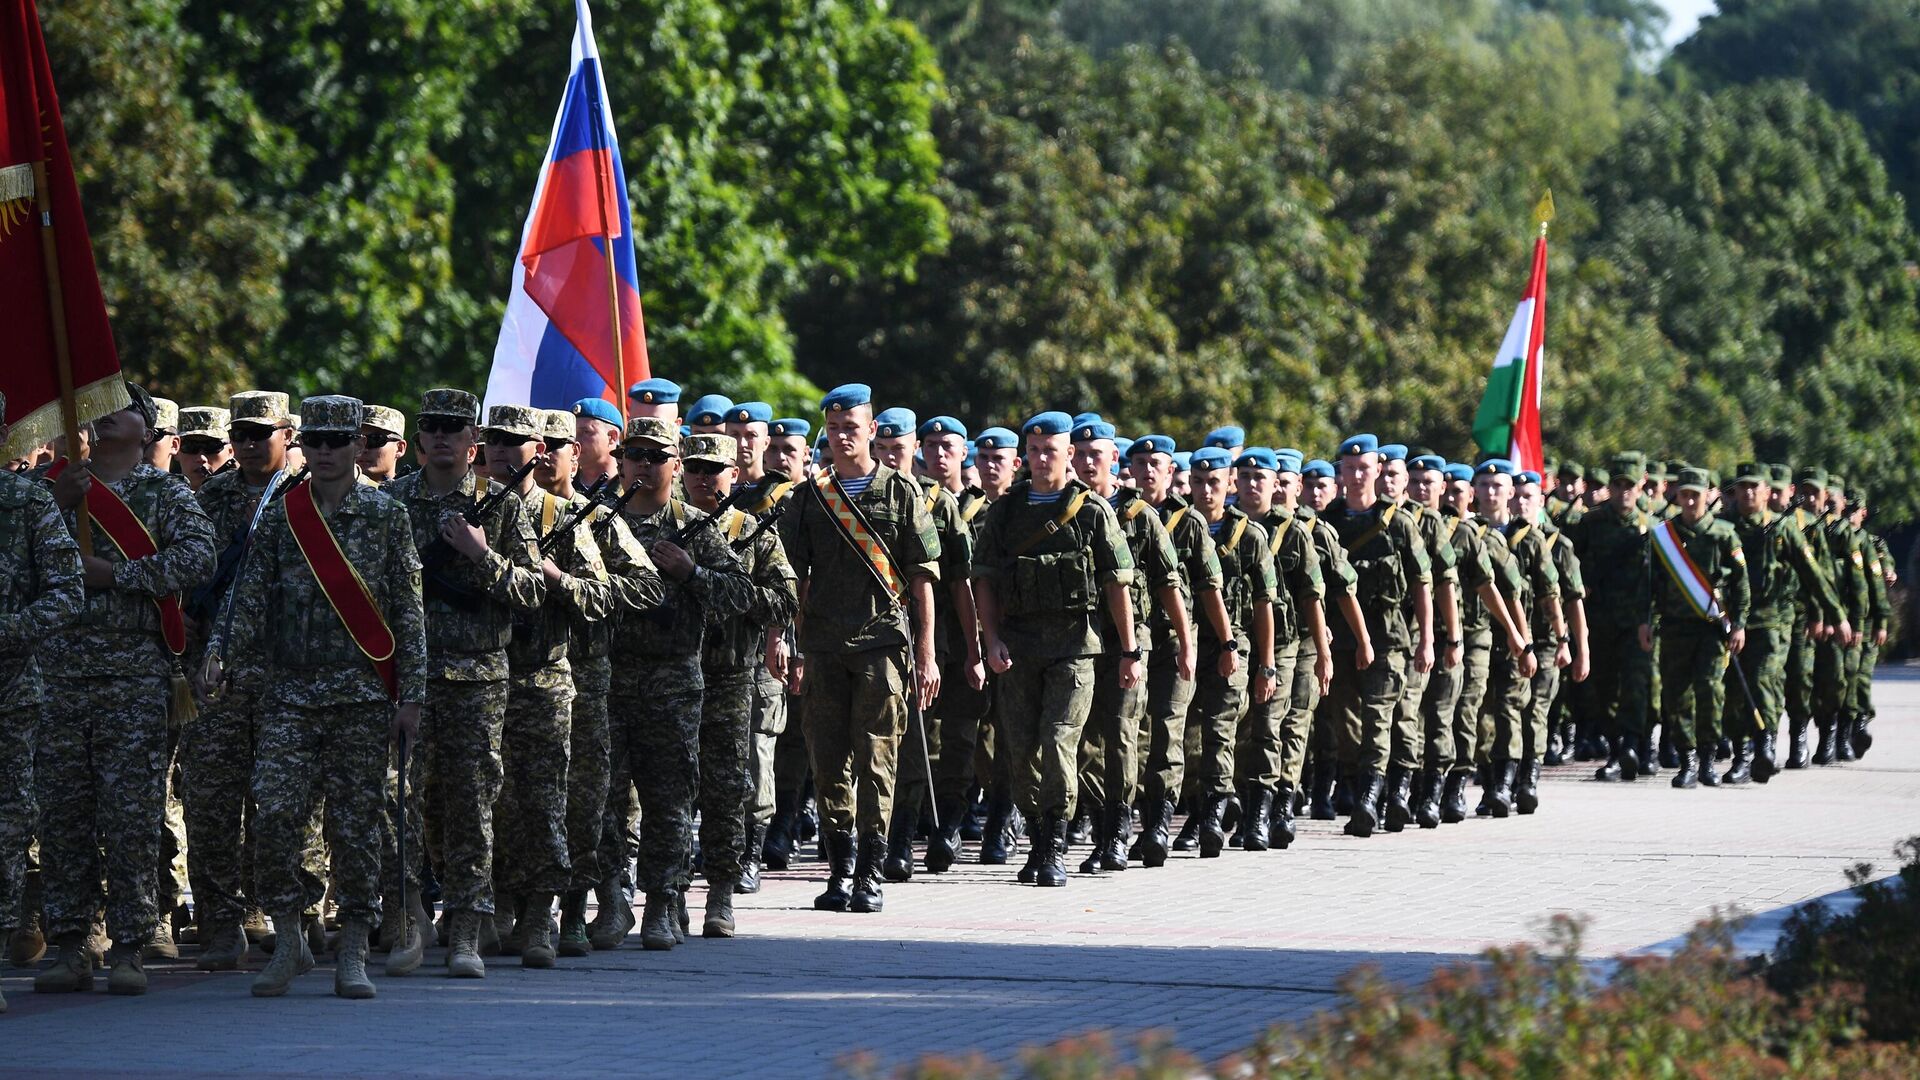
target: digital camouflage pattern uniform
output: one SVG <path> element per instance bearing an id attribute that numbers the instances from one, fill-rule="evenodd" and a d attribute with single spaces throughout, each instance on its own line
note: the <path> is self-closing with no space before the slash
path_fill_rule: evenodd
<path id="1" fill-rule="evenodd" d="M 183 480 L 142 464 L 109 487 L 125 501 L 150 533 L 159 551 L 149 557 L 128 562 L 95 521 L 92 536 L 94 555 L 115 564 L 113 587 L 85 590 L 85 607 L 79 619 L 45 636 L 37 655 L 48 699 L 35 758 L 34 782 L 40 810 L 40 855 L 48 937 L 85 934 L 105 894 L 108 930 L 116 944 L 144 944 L 158 924 L 156 872 L 163 816 L 169 683 L 179 663 L 162 641 L 157 597 L 186 590 L 211 576 L 216 558 L 213 527 Z M 69 533 L 76 527 L 73 513 L 64 515 Z"/>
<path id="2" fill-rule="evenodd" d="M 84 606 L 84 594 L 78 548 L 50 494 L 41 486 L 12 472 L 0 472 L 0 938 L 21 924 L 28 849 L 34 837 L 36 813 L 34 756 L 46 703 L 46 689 L 34 654 L 51 635 L 78 619 Z"/>
<path id="3" fill-rule="evenodd" d="M 547 591 L 519 497 L 470 471 L 447 492 L 431 490 L 424 471 L 394 478 L 384 490 L 407 507 L 415 544 L 428 568 L 423 582 L 428 656 L 428 683 L 419 735 L 419 753 L 412 756 L 410 792 L 418 791 L 426 845 L 437 864 L 444 905 L 450 911 L 493 915 L 494 810 L 503 780 L 500 748 L 508 697 L 508 650 L 515 616 L 539 611 Z M 499 494 L 481 523 L 490 550 L 479 564 L 456 554 L 444 559 L 438 583 L 430 569 L 443 521 Z M 429 391 L 421 414 L 473 419 L 477 404 L 464 392 Z M 417 887 L 420 845 L 409 832 L 407 885 Z M 400 895 L 397 870 L 388 871 L 391 895 Z M 388 852 L 388 865 L 397 868 L 397 852 Z"/>
<path id="4" fill-rule="evenodd" d="M 272 671 L 259 702 L 259 738 L 252 784 L 255 818 L 257 903 L 272 916 L 299 912 L 321 901 L 307 868 L 309 823 L 323 801 L 332 895 L 343 921 L 379 922 L 382 853 L 392 842 L 387 779 L 388 750 L 395 700 L 322 591 L 288 524 L 283 503 L 269 507 L 236 590 L 232 644 L 223 655 L 249 658 Z M 400 702 L 423 702 L 426 698 L 428 658 L 419 561 L 406 508 L 384 492 L 356 483 L 323 519 L 395 638 L 393 658 Z"/>
<path id="5" fill-rule="evenodd" d="M 1584 724 L 1612 741 L 1615 757 L 1625 748 L 1635 748 L 1648 735 L 1652 656 L 1639 645 L 1638 628 L 1647 621 L 1651 594 L 1650 532 L 1654 518 L 1636 505 L 1611 499 L 1588 512 L 1567 531 L 1587 585 L 1586 611 L 1590 673 L 1575 705 L 1585 711 Z M 1615 456 L 1612 475 L 1640 478 L 1644 470 L 1637 456 Z"/>

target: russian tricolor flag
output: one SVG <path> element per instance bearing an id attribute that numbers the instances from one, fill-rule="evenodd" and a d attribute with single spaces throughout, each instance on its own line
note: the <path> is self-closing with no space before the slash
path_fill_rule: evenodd
<path id="1" fill-rule="evenodd" d="M 625 413 L 625 387 L 650 377 L 624 173 L 586 0 L 575 0 L 577 24 L 572 46 L 572 67 L 514 264 L 508 302 L 487 387 L 486 404 L 523 404 L 541 408 L 565 408 L 582 397 L 603 397 Z"/>

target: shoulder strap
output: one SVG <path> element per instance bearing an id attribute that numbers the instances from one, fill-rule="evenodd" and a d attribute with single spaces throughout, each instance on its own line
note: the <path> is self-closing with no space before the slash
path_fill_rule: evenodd
<path id="1" fill-rule="evenodd" d="M 896 606 L 903 601 L 903 591 L 896 571 L 884 546 L 873 533 L 863 515 L 838 482 L 830 470 L 822 474 L 809 488 L 820 501 L 836 531 L 853 549 L 856 556 L 867 567 L 882 590 Z"/>
<path id="2" fill-rule="evenodd" d="M 558 513 L 558 500 L 550 493 L 542 491 L 543 500 L 542 504 L 539 535 L 543 537 L 552 532 Z"/>
<path id="3" fill-rule="evenodd" d="M 1150 509 L 1150 504 L 1143 499 L 1137 499 L 1130 504 L 1122 515 L 1123 520 L 1130 522 L 1146 511 Z"/>
<path id="4" fill-rule="evenodd" d="M 971 523 L 989 504 L 989 500 L 982 495 L 973 499 L 969 504 L 962 508 L 961 517 L 964 522 Z"/>
<path id="5" fill-rule="evenodd" d="M 1274 531 L 1269 544 L 1269 556 L 1276 556 L 1295 519 L 1289 517 L 1280 524 Z"/>
<path id="6" fill-rule="evenodd" d="M 1243 536 L 1250 521 L 1249 517 L 1241 516 L 1230 536 L 1227 546 L 1229 550 L 1237 549 L 1239 543 Z"/>
<path id="7" fill-rule="evenodd" d="M 1016 557 L 1024 554 L 1037 544 L 1061 530 L 1081 511 L 1091 493 L 1090 489 L 1083 489 L 1067 501 L 1067 505 L 1057 517 L 1046 522 L 1040 529 L 1036 530 L 1010 549 L 1010 553 Z"/>
<path id="8" fill-rule="evenodd" d="M 1167 530 L 1171 533 L 1188 511 L 1189 507 L 1184 506 L 1177 509 L 1168 519 L 1166 523 Z"/>
<path id="9" fill-rule="evenodd" d="M 1379 521 L 1371 528 L 1345 545 L 1350 554 L 1359 550 L 1386 532 L 1394 517 L 1397 508 L 1390 503 L 1381 513 Z"/>

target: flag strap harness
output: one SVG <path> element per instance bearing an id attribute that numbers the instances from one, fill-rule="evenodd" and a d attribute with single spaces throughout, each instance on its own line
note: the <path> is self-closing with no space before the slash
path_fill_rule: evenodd
<path id="1" fill-rule="evenodd" d="M 839 531 L 869 568 L 892 602 L 898 604 L 902 602 L 902 592 L 897 572 L 884 546 L 874 534 L 833 473 L 829 470 L 814 481 L 814 488 Z"/>
<path id="2" fill-rule="evenodd" d="M 313 576 L 350 637 L 375 668 L 391 699 L 398 702 L 399 690 L 395 661 L 396 640 L 361 576 L 343 552 L 314 499 L 310 480 L 294 486 L 283 499 L 290 530 Z"/>
<path id="3" fill-rule="evenodd" d="M 1693 611 L 1703 620 L 1727 623 L 1711 584 L 1680 542 L 1672 521 L 1663 521 L 1652 530 L 1655 552 Z"/>

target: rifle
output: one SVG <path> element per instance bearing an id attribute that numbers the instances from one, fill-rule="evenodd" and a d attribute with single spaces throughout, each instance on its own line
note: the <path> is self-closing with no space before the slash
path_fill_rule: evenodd
<path id="1" fill-rule="evenodd" d="M 765 532 L 776 523 L 786 509 L 787 503 L 783 501 L 759 517 L 755 528 L 749 533 L 733 542 L 732 549 L 737 552 L 746 550 Z"/>
<path id="2" fill-rule="evenodd" d="M 461 610 L 471 611 L 480 609 L 484 599 L 484 594 L 450 579 L 447 567 L 459 554 L 437 533 L 431 542 L 420 551 L 424 591 Z M 517 488 L 540 460 L 537 455 L 520 468 L 499 488 L 487 494 L 484 499 L 475 499 L 460 513 L 466 522 L 476 527 L 483 527 L 486 518 L 506 495 Z"/>
<path id="3" fill-rule="evenodd" d="M 684 548 L 687 543 L 707 527 L 715 523 L 744 496 L 746 488 L 736 487 L 727 497 L 720 502 L 712 512 L 703 517 L 687 522 L 665 540 Z"/>
<path id="4" fill-rule="evenodd" d="M 207 622 L 226 601 L 230 610 L 229 595 L 243 565 L 253 535 L 269 504 L 278 498 L 307 475 L 308 470 L 304 466 L 289 479 L 285 466 L 272 475 L 250 519 L 236 527 L 218 560 L 212 577 L 195 588 L 190 595 L 184 611 L 197 622 Z"/>
<path id="5" fill-rule="evenodd" d="M 610 474 L 602 478 L 584 492 L 585 503 L 565 520 L 538 541 L 539 554 L 544 558 L 557 546 L 561 538 L 571 534 L 574 528 L 599 507 L 602 493 L 610 484 L 612 478 Z"/>

